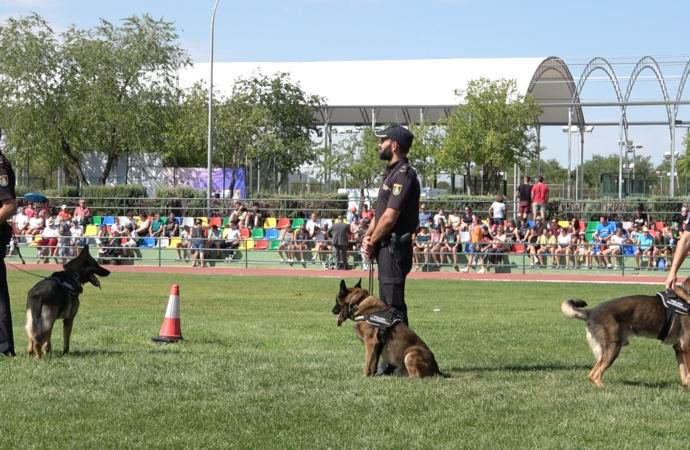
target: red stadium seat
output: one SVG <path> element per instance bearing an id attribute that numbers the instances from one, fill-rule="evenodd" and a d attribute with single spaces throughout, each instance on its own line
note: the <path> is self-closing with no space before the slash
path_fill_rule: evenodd
<path id="1" fill-rule="evenodd" d="M 269 245 L 269 244 L 268 240 L 262 239 L 258 240 L 257 240 L 254 247 L 254 250 L 263 250 L 268 249 Z"/>
<path id="2" fill-rule="evenodd" d="M 241 238 L 250 238 L 251 234 L 249 229 L 247 228 L 239 228 Z"/>
<path id="3" fill-rule="evenodd" d="M 290 223 L 291 223 L 289 218 L 280 218 L 276 227 L 278 229 L 283 229 L 287 227 L 290 227 Z"/>

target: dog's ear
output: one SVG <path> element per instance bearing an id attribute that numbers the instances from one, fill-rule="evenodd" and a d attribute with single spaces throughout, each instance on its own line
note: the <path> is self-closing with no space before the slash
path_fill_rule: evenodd
<path id="1" fill-rule="evenodd" d="M 355 286 L 353 287 L 358 288 L 362 289 L 361 288 L 361 285 L 362 279 L 361 277 Z"/>
<path id="2" fill-rule="evenodd" d="M 340 285 L 340 293 L 343 294 L 347 294 L 348 292 L 348 287 L 347 289 L 346 284 L 344 280 L 345 279 L 342 279 Z"/>

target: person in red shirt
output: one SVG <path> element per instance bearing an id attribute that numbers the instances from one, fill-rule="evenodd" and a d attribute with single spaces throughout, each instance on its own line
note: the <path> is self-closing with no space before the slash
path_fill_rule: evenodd
<path id="1" fill-rule="evenodd" d="M 546 212 L 549 196 L 549 190 L 547 186 L 543 183 L 543 176 L 537 176 L 537 183 L 532 187 L 531 192 L 531 199 L 534 217 L 539 216 L 546 217 Z"/>
<path id="2" fill-rule="evenodd" d="M 79 202 L 79 206 L 75 210 L 74 217 L 77 218 L 80 226 L 85 227 L 89 222 L 91 215 L 90 211 L 85 205 L 85 200 L 80 198 Z"/>
<path id="3" fill-rule="evenodd" d="M 362 220 L 367 219 L 371 222 L 375 216 L 375 211 L 369 209 L 368 205 L 365 202 L 362 207 L 361 218 Z"/>
<path id="4" fill-rule="evenodd" d="M 69 221 L 71 218 L 71 214 L 67 211 L 67 207 L 66 205 L 62 205 L 61 210 L 58 214 L 58 216 L 63 218 L 64 221 Z"/>
<path id="5" fill-rule="evenodd" d="M 28 202 L 27 206 L 24 211 L 25 214 L 30 218 L 34 217 L 35 211 L 33 202 Z"/>

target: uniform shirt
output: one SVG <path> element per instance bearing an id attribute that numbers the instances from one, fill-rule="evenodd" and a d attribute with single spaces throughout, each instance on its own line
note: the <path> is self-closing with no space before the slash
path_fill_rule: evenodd
<path id="1" fill-rule="evenodd" d="M 411 167 L 406 157 L 397 162 L 389 164 L 387 170 L 387 175 L 383 182 L 379 191 L 376 212 L 376 224 L 378 225 L 381 217 L 388 207 L 401 212 L 391 231 L 401 236 L 407 233 L 414 233 L 421 218 L 419 211 L 419 202 L 421 190 L 416 171 Z"/>
<path id="2" fill-rule="evenodd" d="M 0 201 L 5 200 L 12 200 L 16 198 L 15 188 L 16 178 L 11 164 L 7 158 L 0 152 Z"/>

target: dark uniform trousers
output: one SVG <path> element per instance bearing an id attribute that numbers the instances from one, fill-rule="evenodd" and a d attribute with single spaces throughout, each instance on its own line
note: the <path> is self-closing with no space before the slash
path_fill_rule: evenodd
<path id="1" fill-rule="evenodd" d="M 388 246 L 382 247 L 378 249 L 377 258 L 379 273 L 379 298 L 389 307 L 393 307 L 402 315 L 404 323 L 409 325 L 405 300 L 405 288 L 406 276 L 411 270 L 413 262 L 413 251 L 412 242 L 404 244 L 399 244 L 399 260 L 396 261 Z"/>
<path id="2" fill-rule="evenodd" d="M 4 260 L 6 253 L 6 244 L 4 236 L 0 232 L 0 354 L 14 353 L 15 348 L 13 339 L 11 313 L 10 312 L 10 299 L 7 281 L 7 274 Z"/>

